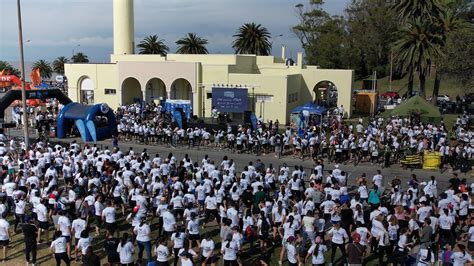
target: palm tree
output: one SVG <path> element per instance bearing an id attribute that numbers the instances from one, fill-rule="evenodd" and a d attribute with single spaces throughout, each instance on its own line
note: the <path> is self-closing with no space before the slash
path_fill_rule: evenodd
<path id="1" fill-rule="evenodd" d="M 438 0 L 399 0 L 393 7 L 396 12 L 397 12 L 400 23 L 405 23 L 411 20 L 418 18 L 425 18 L 432 21 L 442 12 L 442 6 Z"/>
<path id="2" fill-rule="evenodd" d="M 76 54 L 72 56 L 71 61 L 72 59 L 73 63 L 88 63 L 89 61 L 88 56 L 85 54 L 81 52 L 80 52 L 76 53 Z"/>
<path id="3" fill-rule="evenodd" d="M 64 73 L 64 64 L 68 62 L 68 59 L 66 57 L 62 56 L 61 56 L 52 62 L 54 72 L 63 75 Z"/>
<path id="4" fill-rule="evenodd" d="M 176 53 L 181 54 L 208 54 L 208 49 L 204 46 L 208 44 L 208 40 L 200 37 L 198 36 L 194 33 L 188 33 L 187 35 L 175 42 L 178 46 Z"/>
<path id="5" fill-rule="evenodd" d="M 441 51 L 442 51 L 446 44 L 447 37 L 449 33 L 456 31 L 463 28 L 467 26 L 467 22 L 460 18 L 458 14 L 450 8 L 446 7 L 437 19 L 436 24 L 435 24 L 439 34 L 441 35 L 442 39 L 439 44 Z M 441 63 L 443 58 L 443 54 L 439 54 L 441 55 L 435 59 L 436 65 L 435 80 L 433 88 L 432 99 L 432 104 L 436 105 L 440 87 L 441 85 L 441 80 L 442 76 L 441 69 L 442 68 Z"/>
<path id="6" fill-rule="evenodd" d="M 45 61 L 46 60 L 39 60 L 35 62 L 32 67 L 32 70 L 38 69 L 42 78 L 44 79 L 48 79 L 51 78 L 53 71 L 53 70 L 50 63 Z"/>
<path id="7" fill-rule="evenodd" d="M 4 70 L 5 74 L 11 73 L 9 74 L 19 76 L 21 75 L 21 72 L 17 68 L 13 66 L 9 63 L 5 61 L 1 61 L 0 59 L 0 72 Z"/>
<path id="8" fill-rule="evenodd" d="M 233 42 L 232 46 L 236 54 L 252 54 L 261 55 L 265 56 L 270 54 L 272 46 L 270 41 L 271 35 L 267 29 L 260 24 L 250 23 L 246 23 L 238 29 L 236 34 L 232 36 L 236 38 Z"/>
<path id="9" fill-rule="evenodd" d="M 143 39 L 138 45 L 139 50 L 139 54 L 159 54 L 165 57 L 169 50 L 168 46 L 165 45 L 164 40 L 160 40 L 157 35 L 150 35 Z"/>
<path id="10" fill-rule="evenodd" d="M 399 31 L 399 39 L 393 44 L 397 55 L 398 64 L 407 70 L 417 71 L 420 83 L 419 95 L 425 99 L 426 76 L 429 72 L 433 59 L 441 54 L 439 47 L 439 43 L 443 40 L 436 30 L 435 31 L 433 24 L 426 20 L 424 20 L 419 18 L 409 23 Z"/>

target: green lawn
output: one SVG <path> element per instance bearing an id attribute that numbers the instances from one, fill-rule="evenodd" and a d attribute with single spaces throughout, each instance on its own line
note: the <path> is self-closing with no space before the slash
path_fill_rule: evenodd
<path id="1" fill-rule="evenodd" d="M 439 95 L 446 94 L 452 97 L 461 96 L 465 94 L 466 92 L 461 84 L 455 80 L 448 77 L 441 80 L 441 85 Z M 392 91 L 398 92 L 402 96 L 407 90 L 407 78 L 398 80 L 393 80 L 392 85 Z M 389 91 L 389 77 L 386 77 L 378 79 L 378 92 L 383 93 Z M 427 78 L 426 85 L 426 95 L 427 97 L 432 95 L 433 88 L 434 84 L 434 73 L 432 76 Z M 354 84 L 354 89 L 362 89 L 362 80 L 357 80 Z M 417 78 L 415 78 L 414 83 L 414 90 L 417 91 L 418 90 L 419 82 Z"/>

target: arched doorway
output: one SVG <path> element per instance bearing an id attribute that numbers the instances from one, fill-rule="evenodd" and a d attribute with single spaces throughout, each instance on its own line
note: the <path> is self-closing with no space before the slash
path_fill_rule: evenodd
<path id="1" fill-rule="evenodd" d="M 190 82 L 185 79 L 181 78 L 179 78 L 174 81 L 171 86 L 171 93 L 170 97 L 171 99 L 182 100 L 191 100 L 192 102 L 192 87 L 190 83 Z"/>
<path id="2" fill-rule="evenodd" d="M 152 78 L 146 83 L 145 101 L 148 102 L 160 99 L 161 96 L 164 99 L 168 98 L 167 97 L 166 86 L 164 82 L 161 79 L 157 78 Z"/>
<path id="3" fill-rule="evenodd" d="M 320 81 L 315 85 L 313 89 L 314 97 L 314 101 L 316 104 L 325 106 L 329 108 L 336 107 L 337 107 L 337 105 L 338 93 L 337 88 L 333 82 L 329 81 Z"/>
<path id="4" fill-rule="evenodd" d="M 140 82 L 136 79 L 132 77 L 130 77 L 125 79 L 122 83 L 121 90 L 122 88 L 122 104 L 131 104 L 137 101 L 142 101 L 143 99 L 143 95 L 141 90 L 141 86 Z"/>
<path id="5" fill-rule="evenodd" d="M 93 104 L 94 102 L 94 92 L 95 86 L 93 81 L 88 76 L 84 76 L 79 79 L 79 102 L 83 104 Z"/>

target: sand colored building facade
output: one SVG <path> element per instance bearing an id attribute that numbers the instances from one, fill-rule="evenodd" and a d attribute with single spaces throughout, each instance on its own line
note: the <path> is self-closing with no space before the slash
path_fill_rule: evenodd
<path id="1" fill-rule="evenodd" d="M 330 82 L 337 90 L 337 106 L 343 105 L 347 116 L 351 116 L 352 108 L 353 70 L 321 69 L 315 66 L 307 66 L 303 64 L 303 55 L 299 52 L 295 65 L 288 64 L 283 46 L 281 57 L 268 56 L 221 54 L 198 55 L 168 54 L 167 56 L 134 54 L 133 21 L 133 0 L 114 0 L 114 51 L 108 64 L 65 64 L 65 72 L 68 79 L 69 95 L 73 101 L 85 103 L 106 103 L 115 108 L 122 104 L 130 104 L 137 100 L 148 102 L 160 99 L 176 99 L 187 100 L 191 102 L 193 115 L 200 117 L 209 117 L 212 109 L 212 87 L 248 88 L 249 110 L 266 120 L 278 120 L 282 123 L 288 123 L 290 112 L 293 108 L 313 100 L 320 95 L 319 84 Z"/>

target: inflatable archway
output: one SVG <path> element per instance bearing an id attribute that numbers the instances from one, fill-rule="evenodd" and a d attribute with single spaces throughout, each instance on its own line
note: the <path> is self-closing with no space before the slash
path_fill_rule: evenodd
<path id="1" fill-rule="evenodd" d="M 85 105 L 78 103 L 70 103 L 62 108 L 58 116 L 57 125 L 57 138 L 65 138 L 73 125 L 75 125 L 78 129 L 82 139 L 84 142 L 91 141 L 95 142 L 110 137 L 117 132 L 117 126 L 115 114 L 114 114 L 112 109 L 106 104 Z"/>

